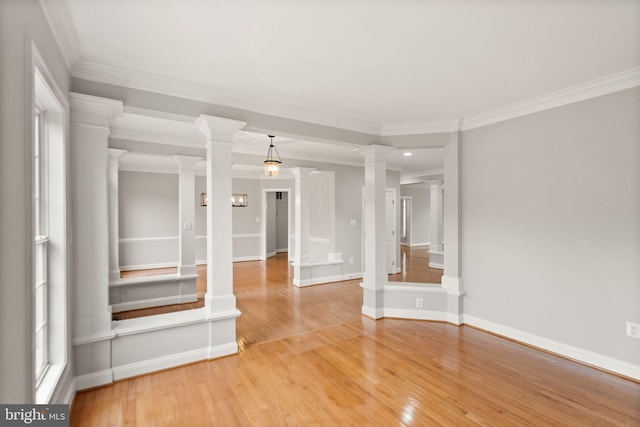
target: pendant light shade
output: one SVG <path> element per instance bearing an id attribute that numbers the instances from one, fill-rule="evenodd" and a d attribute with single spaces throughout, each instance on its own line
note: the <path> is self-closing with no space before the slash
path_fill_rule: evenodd
<path id="1" fill-rule="evenodd" d="M 273 144 L 274 135 L 267 135 L 270 139 L 270 144 L 267 155 L 267 158 L 264 162 L 264 170 L 265 176 L 274 177 L 278 175 L 280 165 L 282 162 L 276 147 Z M 275 151 L 275 156 L 273 155 Z"/>

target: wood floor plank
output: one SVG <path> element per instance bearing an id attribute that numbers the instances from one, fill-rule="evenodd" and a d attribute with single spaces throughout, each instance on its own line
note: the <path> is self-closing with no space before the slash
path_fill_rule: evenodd
<path id="1" fill-rule="evenodd" d="M 387 426 L 464 425 L 508 426 L 640 426 L 640 384 L 556 356 L 470 327 L 459 327 L 445 323 L 388 319 L 375 321 L 361 315 L 362 291 L 357 280 L 303 288 L 291 286 L 291 271 L 284 254 L 265 262 L 247 262 L 234 266 L 234 285 L 238 306 L 243 313 L 237 322 L 239 354 L 121 381 L 109 386 L 77 393 L 71 412 L 71 426 L 341 426 L 346 425 Z"/>

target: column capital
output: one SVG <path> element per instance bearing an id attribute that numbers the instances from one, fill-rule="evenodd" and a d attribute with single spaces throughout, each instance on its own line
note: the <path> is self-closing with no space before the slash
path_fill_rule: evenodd
<path id="1" fill-rule="evenodd" d="M 313 172 L 317 170 L 316 168 L 298 167 L 296 167 L 291 169 L 292 174 L 296 177 L 301 177 L 308 176 Z"/>
<path id="2" fill-rule="evenodd" d="M 381 162 L 385 161 L 390 153 L 397 149 L 394 147 L 375 144 L 355 149 L 354 151 L 359 153 L 364 156 L 366 163 L 375 162 Z"/>
<path id="3" fill-rule="evenodd" d="M 195 124 L 196 128 L 202 133 L 204 134 L 208 142 L 216 141 L 217 142 L 232 142 L 232 135 L 239 130 L 245 127 L 247 123 L 240 121 L 202 114 L 196 119 Z"/>
<path id="4" fill-rule="evenodd" d="M 71 119 L 72 123 L 99 126 L 108 128 L 112 120 L 123 113 L 123 103 L 122 101 L 71 92 L 70 95 L 70 101 L 72 113 Z"/>
<path id="5" fill-rule="evenodd" d="M 183 170 L 190 171 L 195 170 L 196 164 L 204 159 L 201 157 L 189 156 L 179 155 L 175 155 L 171 157 L 177 161 L 179 166 L 179 170 Z"/>
<path id="6" fill-rule="evenodd" d="M 430 190 L 441 190 L 443 187 L 443 182 L 442 180 L 438 180 L 436 181 L 429 181 L 428 183 L 430 187 Z"/>
<path id="7" fill-rule="evenodd" d="M 127 150 L 108 148 L 108 154 L 110 162 L 114 162 L 117 164 L 122 155 L 124 155 L 127 151 Z"/>

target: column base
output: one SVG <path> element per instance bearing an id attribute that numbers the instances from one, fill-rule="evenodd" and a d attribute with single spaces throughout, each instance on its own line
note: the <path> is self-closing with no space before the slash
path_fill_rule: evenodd
<path id="1" fill-rule="evenodd" d="M 236 304 L 236 299 L 235 295 L 219 296 L 215 296 L 208 293 L 205 296 L 205 307 L 207 310 L 207 312 L 212 314 L 217 313 L 230 312 L 237 311 Z"/>
<path id="2" fill-rule="evenodd" d="M 379 290 L 367 289 L 366 286 L 363 290 L 363 297 L 362 314 L 373 319 L 379 319 L 384 317 L 384 290 Z"/>
<path id="3" fill-rule="evenodd" d="M 197 274 L 197 268 L 195 264 L 191 265 L 184 265 L 178 266 L 178 274 L 181 275 L 188 275 Z"/>
<path id="4" fill-rule="evenodd" d="M 441 283 L 443 288 L 446 289 L 448 294 L 455 295 L 459 296 L 464 295 L 462 278 L 460 277 L 449 276 L 443 275 Z"/>
<path id="5" fill-rule="evenodd" d="M 121 276 L 121 272 L 118 268 L 118 270 L 113 270 L 109 272 L 109 281 L 111 282 L 115 281 L 120 280 Z"/>

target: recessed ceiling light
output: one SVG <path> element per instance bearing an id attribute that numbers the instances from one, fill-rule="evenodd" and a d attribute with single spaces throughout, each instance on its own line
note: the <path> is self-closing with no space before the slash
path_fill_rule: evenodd
<path id="1" fill-rule="evenodd" d="M 406 156 L 412 156 L 412 152 L 404 152 L 403 155 Z"/>

